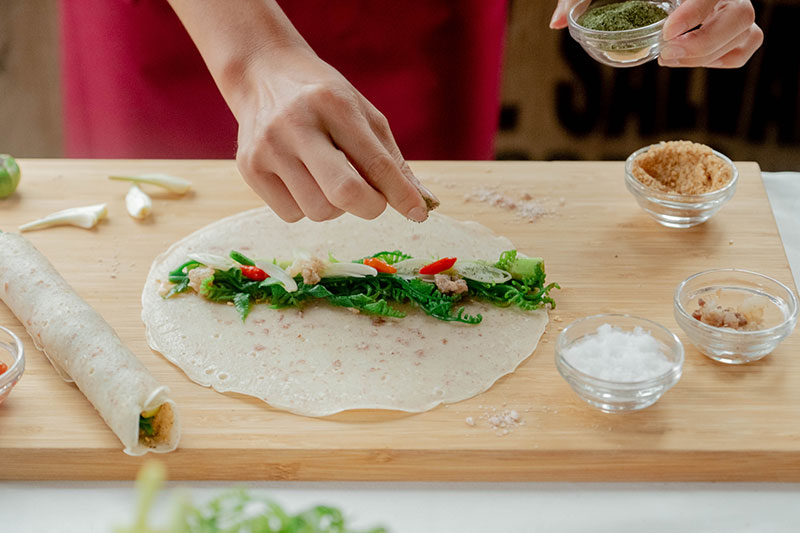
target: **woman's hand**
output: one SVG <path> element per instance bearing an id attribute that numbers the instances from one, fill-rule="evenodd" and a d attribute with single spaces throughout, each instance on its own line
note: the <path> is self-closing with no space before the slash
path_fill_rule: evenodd
<path id="1" fill-rule="evenodd" d="M 750 0 L 685 0 L 670 16 L 665 24 L 662 36 L 666 43 L 661 52 L 658 60 L 660 65 L 672 67 L 691 67 L 736 68 L 743 66 L 759 47 L 763 41 L 763 32 L 755 23 L 755 13 Z M 567 26 L 567 12 L 581 0 L 559 0 L 550 25 L 554 29 L 560 29 Z M 698 26 L 702 26 L 695 31 L 688 31 Z"/>
<path id="2" fill-rule="evenodd" d="M 341 74 L 318 58 L 310 49 L 292 47 L 284 50 L 273 50 L 264 58 L 254 58 L 247 67 L 241 97 L 232 101 L 232 107 L 239 121 L 238 167 L 247 182 L 285 221 L 296 221 L 306 216 L 315 221 L 332 219 L 346 211 L 370 220 L 382 213 L 387 203 L 412 220 L 425 221 L 428 210 L 417 188 L 419 184 L 401 155 L 384 116 L 353 87 Z"/>
<path id="3" fill-rule="evenodd" d="M 750 0 L 685 0 L 669 17 L 664 27 L 663 38 L 668 43 L 662 48 L 659 58 L 659 64 L 663 66 L 686 67 L 737 68 L 744 65 L 760 46 L 763 41 L 763 32 L 755 23 L 755 13 Z M 697 25 L 702 25 L 699 29 L 686 33 Z"/>
<path id="4" fill-rule="evenodd" d="M 438 205 L 438 200 L 416 179 L 400 153 L 384 116 L 371 104 L 338 72 L 319 58 L 299 34 L 274 0 L 203 0 L 168 0 L 195 42 L 239 124 L 237 164 L 245 180 L 282 219 L 295 222 L 305 216 L 315 221 L 332 219 L 347 211 L 364 218 L 375 218 L 383 212 L 387 203 L 406 217 L 421 222 L 427 218 L 428 209 Z"/>

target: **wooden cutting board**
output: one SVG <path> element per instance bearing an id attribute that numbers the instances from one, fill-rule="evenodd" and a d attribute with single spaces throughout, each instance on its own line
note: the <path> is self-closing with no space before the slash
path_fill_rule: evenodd
<path id="1" fill-rule="evenodd" d="M 181 237 L 217 219 L 261 205 L 229 161 L 98 161 L 24 160 L 22 185 L 14 196 L 0 202 L 0 228 L 6 230 L 65 207 L 108 202 L 110 219 L 91 231 L 68 227 L 26 234 L 82 296 L 106 318 L 157 379 L 170 387 L 182 414 L 183 432 L 179 450 L 163 456 L 172 479 L 289 480 L 715 480 L 800 481 L 800 334 L 795 333 L 762 362 L 732 367 L 711 361 L 698 352 L 678 328 L 672 316 L 672 295 L 677 284 L 690 274 L 713 267 L 741 267 L 770 275 L 793 287 L 792 278 L 756 163 L 740 163 L 741 181 L 735 197 L 714 219 L 694 229 L 678 230 L 661 227 L 643 213 L 625 189 L 621 162 L 419 162 L 412 165 L 420 178 L 442 199 L 441 212 L 461 220 L 476 220 L 514 241 L 522 252 L 545 257 L 549 280 L 562 284 L 548 329 L 534 355 L 481 396 L 420 414 L 377 411 L 350 412 L 323 419 L 306 418 L 275 410 L 258 400 L 235 394 L 220 394 L 195 384 L 146 345 L 140 314 L 140 292 L 152 258 Z M 131 479 L 144 459 L 125 456 L 118 441 L 75 386 L 62 382 L 8 309 L 0 304 L 0 322 L 25 338 L 28 357 L 26 374 L 0 409 L 0 479 Z M 602 312 L 628 313 L 652 318 L 676 332 L 687 347 L 683 379 L 655 405 L 636 414 L 606 415 L 581 402 L 555 369 L 553 347 L 560 329 L 575 318 Z M 123 207 L 127 184 L 106 180 L 110 173 L 166 172 L 192 179 L 196 191 L 186 197 L 154 192 L 154 216 L 141 223 L 130 218 Z M 517 201 L 527 193 L 549 212 L 534 222 L 520 218 L 510 209 L 464 198 L 486 187 Z M 505 409 L 518 411 L 523 423 L 504 435 L 491 429 L 487 417 Z"/>

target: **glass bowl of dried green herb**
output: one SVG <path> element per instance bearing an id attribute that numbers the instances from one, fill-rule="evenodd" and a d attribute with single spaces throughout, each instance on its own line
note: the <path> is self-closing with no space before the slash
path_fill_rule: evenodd
<path id="1" fill-rule="evenodd" d="M 575 5 L 568 13 L 568 25 L 570 34 L 584 49 L 588 54 L 601 63 L 614 67 L 630 67 L 640 65 L 654 59 L 659 55 L 662 45 L 661 34 L 667 17 L 679 4 L 680 0 L 585 0 Z"/>

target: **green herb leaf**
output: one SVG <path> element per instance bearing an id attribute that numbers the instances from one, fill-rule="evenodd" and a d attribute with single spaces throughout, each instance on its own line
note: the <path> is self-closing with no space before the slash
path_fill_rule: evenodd
<path id="1" fill-rule="evenodd" d="M 181 280 L 174 285 L 170 289 L 164 296 L 165 300 L 179 293 L 186 292 L 189 288 L 189 283 L 190 281 L 188 277 L 184 276 Z"/>
<path id="2" fill-rule="evenodd" d="M 235 294 L 233 298 L 234 306 L 239 313 L 243 322 L 245 321 L 251 309 L 251 297 L 249 294 L 242 292 Z"/>
<path id="3" fill-rule="evenodd" d="M 380 259 L 387 263 L 387 264 L 391 265 L 404 260 L 411 259 L 413 256 L 406 254 L 399 250 L 395 250 L 393 251 L 385 251 L 379 252 L 371 256 L 368 256 L 355 262 L 363 262 L 363 259 L 370 258 L 375 258 Z"/>
<path id="4" fill-rule="evenodd" d="M 253 261 L 246 256 L 239 252 L 234 250 L 230 252 L 229 256 L 235 261 L 243 265 L 252 266 L 256 265 Z"/>
<path id="5" fill-rule="evenodd" d="M 146 418 L 140 415 L 139 420 L 139 428 L 140 432 L 148 436 L 155 436 L 155 431 L 153 425 L 153 421 L 155 417 L 150 417 Z"/>

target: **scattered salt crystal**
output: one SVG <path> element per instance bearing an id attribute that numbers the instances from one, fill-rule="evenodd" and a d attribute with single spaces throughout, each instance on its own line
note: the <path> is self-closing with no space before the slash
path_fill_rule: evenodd
<path id="1" fill-rule="evenodd" d="M 600 379 L 621 382 L 630 382 L 646 380 L 667 373 L 672 366 L 664 354 L 666 347 L 641 327 L 636 327 L 632 332 L 626 331 L 608 324 L 604 324 L 597 328 L 597 333 L 586 336 L 565 350 L 563 356 L 568 363 L 579 371 Z"/>
<path id="2" fill-rule="evenodd" d="M 562 322 L 562 318 L 559 316 L 554 316 L 554 321 L 557 322 Z"/>
<path id="3" fill-rule="evenodd" d="M 470 426 L 475 426 L 475 421 L 473 417 L 469 416 L 465 418 L 465 423 Z"/>
<path id="4" fill-rule="evenodd" d="M 545 215 L 551 214 L 552 211 L 533 199 L 533 196 L 528 193 L 524 193 L 519 201 L 490 188 L 483 187 L 474 189 L 471 193 L 464 196 L 465 201 L 477 201 L 486 203 L 492 206 L 516 212 L 518 217 L 529 222 L 533 222 Z"/>

